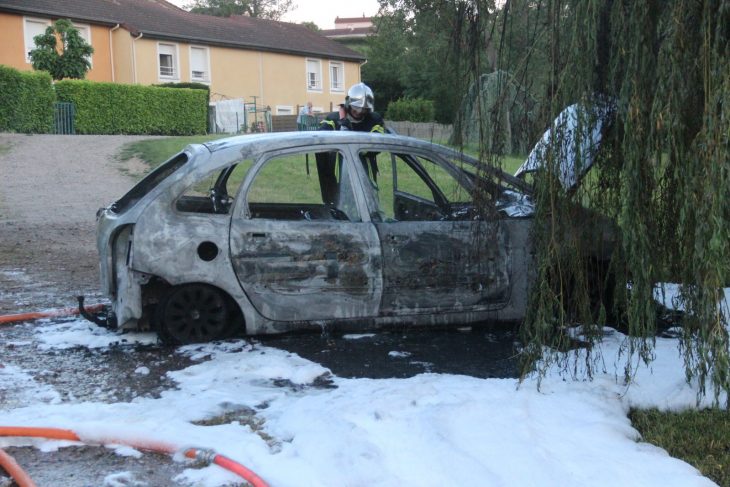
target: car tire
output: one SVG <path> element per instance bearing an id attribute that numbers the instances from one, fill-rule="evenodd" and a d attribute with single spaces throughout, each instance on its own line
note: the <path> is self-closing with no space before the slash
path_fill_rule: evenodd
<path id="1" fill-rule="evenodd" d="M 227 338 L 236 330 L 238 321 L 234 312 L 235 304 L 220 290 L 212 286 L 204 284 L 187 284 L 170 288 L 165 294 L 156 307 L 155 316 L 156 327 L 160 340 L 166 344 L 177 345 L 206 342 Z"/>

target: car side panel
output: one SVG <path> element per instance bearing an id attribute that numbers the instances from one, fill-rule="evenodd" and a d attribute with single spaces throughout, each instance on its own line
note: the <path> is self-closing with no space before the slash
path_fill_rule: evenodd
<path id="1" fill-rule="evenodd" d="M 479 309 L 492 309 L 503 307 L 510 297 L 512 255 L 508 247 L 508 236 L 499 222 L 488 223 L 480 222 L 419 221 L 415 222 L 376 223 L 381 242 L 384 264 L 384 288 L 381 314 L 402 314 Z"/>
<path id="2" fill-rule="evenodd" d="M 255 308 L 266 318 L 279 321 L 296 321 L 371 317 L 377 315 L 382 289 L 381 265 L 378 237 L 370 223 L 293 221 L 280 221 L 260 219 L 234 219 L 231 228 L 231 257 L 236 274 Z"/>

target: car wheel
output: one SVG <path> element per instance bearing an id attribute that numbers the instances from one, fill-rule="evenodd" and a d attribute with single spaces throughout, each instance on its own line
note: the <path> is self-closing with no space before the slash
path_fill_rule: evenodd
<path id="1" fill-rule="evenodd" d="M 171 288 L 157 306 L 156 319 L 158 335 L 164 343 L 177 345 L 204 342 L 225 338 L 230 335 L 233 330 L 235 321 L 232 317 L 230 301 L 221 291 L 211 286 L 203 284 L 188 284 Z"/>

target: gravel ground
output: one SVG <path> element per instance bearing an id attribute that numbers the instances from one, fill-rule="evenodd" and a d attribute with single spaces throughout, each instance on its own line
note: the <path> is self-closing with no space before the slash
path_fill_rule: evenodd
<path id="1" fill-rule="evenodd" d="M 138 161 L 122 163 L 115 158 L 122 144 L 147 138 L 140 136 L 79 136 L 0 134 L 0 315 L 76 305 L 75 295 L 84 294 L 93 302 L 100 300 L 97 255 L 95 244 L 95 215 L 98 208 L 107 205 L 124 194 L 140 176 Z M 138 395 L 155 394 L 171 384 L 164 384 L 165 371 L 186 367 L 172 351 L 166 349 L 106 351 L 97 355 L 84 349 L 44 353 L 5 345 L 5 341 L 22 340 L 33 326 L 22 324 L 4 328 L 0 337 L 0 367 L 5 363 L 20 365 L 38 380 L 51 383 L 62 395 L 81 393 L 85 400 L 101 400 L 93 395 L 83 396 L 85 390 L 98 390 L 102 381 L 109 388 L 110 400 L 131 400 L 123 393 Z M 123 485 L 152 486 L 179 485 L 170 480 L 184 468 L 166 455 L 147 454 L 139 458 L 122 457 L 107 448 L 89 447 L 63 448 L 55 452 L 41 452 L 35 448 L 7 448 L 39 486 L 77 487 Z M 160 372 L 153 375 L 153 382 L 131 390 L 123 378 L 140 360 L 144 363 L 159 363 Z M 0 390 L 0 414 L 4 407 L 15 407 L 13 390 Z M 115 482 L 108 477 L 120 470 L 130 475 Z M 12 485 L 0 470 L 0 486 Z"/>
<path id="2" fill-rule="evenodd" d="M 98 261 L 95 246 L 95 216 L 97 209 L 120 197 L 133 185 L 139 174 L 135 163 L 122 163 L 114 158 L 123 144 L 150 137 L 134 136 L 85 136 L 0 134 L 0 314 L 76 305 L 75 296 L 81 294 L 89 296 L 89 303 L 99 297 Z"/>

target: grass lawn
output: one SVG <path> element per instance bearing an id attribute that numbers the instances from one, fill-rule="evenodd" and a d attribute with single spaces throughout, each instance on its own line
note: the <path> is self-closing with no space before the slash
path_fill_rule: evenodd
<path id="1" fill-rule="evenodd" d="M 678 413 L 661 412 L 655 409 L 647 410 L 633 409 L 629 416 L 635 428 L 641 433 L 643 440 L 663 448 L 672 456 L 684 460 L 697 468 L 704 475 L 723 487 L 730 487 L 730 411 L 718 409 L 690 410 Z"/>
<path id="2" fill-rule="evenodd" d="M 224 137 L 220 135 L 201 135 L 199 136 L 189 136 L 158 138 L 145 140 L 126 144 L 123 146 L 117 157 L 123 161 L 136 157 L 143 161 L 148 165 L 150 170 L 168 159 L 173 155 L 179 152 L 189 144 L 206 142 Z"/>
<path id="3" fill-rule="evenodd" d="M 183 149 L 187 145 L 193 143 L 201 143 L 226 137 L 226 135 L 202 135 L 200 136 L 193 136 L 158 138 L 146 140 L 125 144 L 118 155 L 119 160 L 126 160 L 137 157 L 143 161 L 152 169 Z M 506 156 L 499 161 L 503 170 L 510 174 L 514 173 L 524 160 L 525 156 Z M 476 157 L 478 154 L 473 148 L 465 147 L 463 153 Z M 0 145 L 0 152 L 1 154 L 4 146 Z"/>

